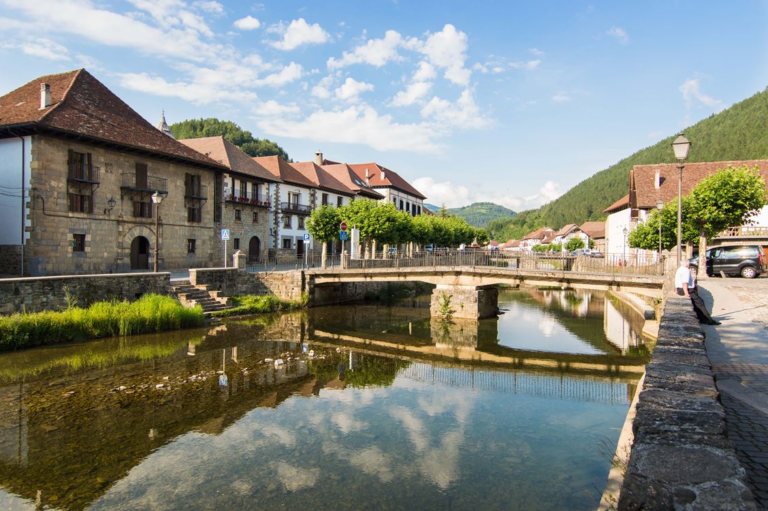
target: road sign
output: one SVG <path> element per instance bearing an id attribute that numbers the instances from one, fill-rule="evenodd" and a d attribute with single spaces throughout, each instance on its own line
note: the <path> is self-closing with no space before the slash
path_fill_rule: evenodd
<path id="1" fill-rule="evenodd" d="M 310 239 L 310 234 L 306 233 L 303 235 L 303 239 L 304 243 L 309 243 Z"/>
<path id="2" fill-rule="evenodd" d="M 221 237 L 222 241 L 228 241 L 230 238 L 230 230 L 228 229 L 222 229 L 221 232 Z"/>
<path id="3" fill-rule="evenodd" d="M 343 241 L 347 241 L 348 239 L 348 235 L 347 231 L 340 231 L 340 240 Z"/>
<path id="4" fill-rule="evenodd" d="M 347 223 L 343 221 L 342 221 L 340 225 L 340 230 L 343 231 L 347 231 Z"/>

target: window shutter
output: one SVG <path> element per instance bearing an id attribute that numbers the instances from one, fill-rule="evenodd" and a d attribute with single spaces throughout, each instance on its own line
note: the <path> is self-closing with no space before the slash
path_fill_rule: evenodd
<path id="1" fill-rule="evenodd" d="M 190 196 L 192 196 L 192 175 L 187 173 L 186 175 L 185 173 L 185 195 Z"/>
<path id="2" fill-rule="evenodd" d="M 90 195 L 84 196 L 88 203 L 88 213 L 93 213 L 94 211 L 94 197 L 92 192 Z"/>
<path id="3" fill-rule="evenodd" d="M 87 153 L 87 176 L 86 176 L 88 180 L 93 181 L 93 170 L 92 159 L 92 155 L 91 153 Z"/>

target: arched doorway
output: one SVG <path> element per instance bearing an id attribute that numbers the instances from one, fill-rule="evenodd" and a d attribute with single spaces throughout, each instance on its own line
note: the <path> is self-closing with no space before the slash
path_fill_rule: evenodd
<path id="1" fill-rule="evenodd" d="M 131 241 L 130 264 L 132 270 L 141 269 L 149 269 L 149 241 L 144 236 L 137 236 Z"/>
<path id="2" fill-rule="evenodd" d="M 249 240 L 248 253 L 248 262 L 255 262 L 259 261 L 260 257 L 260 241 L 258 237 L 254 236 Z"/>

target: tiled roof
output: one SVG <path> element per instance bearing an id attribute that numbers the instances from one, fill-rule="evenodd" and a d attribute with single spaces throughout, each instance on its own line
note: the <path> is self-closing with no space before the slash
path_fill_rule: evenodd
<path id="1" fill-rule="evenodd" d="M 350 196 L 355 196 L 355 191 L 346 186 L 327 171 L 313 162 L 299 162 L 289 164 L 313 183 L 318 188 Z"/>
<path id="2" fill-rule="evenodd" d="M 666 203 L 677 199 L 679 174 L 677 164 L 659 164 L 657 165 L 637 165 L 632 169 L 630 177 L 630 191 L 634 196 L 631 207 L 641 209 L 655 209 L 657 202 L 660 198 Z M 762 176 L 768 181 L 768 160 L 754 160 L 750 161 L 731 161 L 696 163 L 686 163 L 683 172 L 682 192 L 684 196 L 690 193 L 697 184 L 706 177 L 730 166 L 739 167 L 747 165 L 751 168 L 757 166 Z M 656 170 L 660 171 L 660 186 L 657 190 L 655 184 Z"/>
<path id="3" fill-rule="evenodd" d="M 586 222 L 579 227 L 585 233 L 591 238 L 596 239 L 600 239 L 605 238 L 605 221 L 589 221 L 591 222 Z"/>
<path id="4" fill-rule="evenodd" d="M 524 236 L 522 240 L 537 239 L 541 239 L 545 238 L 548 232 L 554 232 L 552 228 L 546 227 L 542 227 Z"/>
<path id="5" fill-rule="evenodd" d="M 344 185 L 355 193 L 365 197 L 371 198 L 377 200 L 384 198 L 383 195 L 366 185 L 348 165 L 343 164 L 324 165 L 322 168 Z"/>
<path id="6" fill-rule="evenodd" d="M 572 231 L 579 228 L 576 224 L 567 224 L 555 233 L 556 236 L 564 236 L 568 234 Z"/>
<path id="7" fill-rule="evenodd" d="M 349 164 L 349 167 L 357 174 L 359 178 L 365 181 L 366 177 L 366 168 L 369 172 L 370 187 L 392 187 L 423 200 L 427 198 L 395 172 L 373 162 L 370 163 L 356 164 Z"/>
<path id="8" fill-rule="evenodd" d="M 505 243 L 499 246 L 500 249 L 517 248 L 520 246 L 520 240 L 510 240 Z"/>
<path id="9" fill-rule="evenodd" d="M 263 180 L 273 182 L 280 182 L 281 180 L 255 161 L 238 147 L 226 139 L 222 136 L 210 137 L 179 140 L 182 144 L 195 150 L 224 165 L 233 171 Z"/>
<path id="10" fill-rule="evenodd" d="M 272 175 L 277 177 L 287 183 L 315 189 L 316 185 L 290 164 L 278 156 L 269 156 L 267 157 L 255 157 L 252 159 L 269 171 Z"/>
<path id="11" fill-rule="evenodd" d="M 25 127 L 80 136 L 95 142 L 111 143 L 127 148 L 215 168 L 222 168 L 220 164 L 182 144 L 158 130 L 83 68 L 70 72 L 40 77 L 0 97 L 0 130 Z M 40 110 L 40 86 L 44 83 L 50 84 L 51 106 Z"/>
<path id="12" fill-rule="evenodd" d="M 602 212 L 606 213 L 612 213 L 629 207 L 629 194 L 628 194 L 617 201 L 611 205 Z"/>
<path id="13" fill-rule="evenodd" d="M 545 235 L 541 241 L 542 244 L 548 244 L 552 242 L 553 242 L 556 237 L 556 233 L 552 232 L 545 234 Z"/>

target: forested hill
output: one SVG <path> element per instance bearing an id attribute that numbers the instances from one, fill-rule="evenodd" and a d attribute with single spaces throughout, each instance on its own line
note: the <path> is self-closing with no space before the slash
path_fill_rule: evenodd
<path id="1" fill-rule="evenodd" d="M 516 215 L 514 211 L 490 202 L 479 202 L 459 208 L 452 208 L 447 211 L 451 215 L 464 218 L 468 224 L 478 228 L 484 228 L 493 220 L 512 217 Z"/>
<path id="2" fill-rule="evenodd" d="M 256 157 L 277 155 L 287 161 L 291 161 L 284 149 L 274 142 L 267 139 L 254 138 L 250 131 L 246 131 L 232 121 L 222 121 L 213 117 L 206 119 L 191 119 L 172 124 L 169 128 L 177 140 L 206 137 L 221 136 L 237 146 L 250 156 Z"/>
<path id="3" fill-rule="evenodd" d="M 603 210 L 628 193 L 629 171 L 634 165 L 675 162 L 671 146 L 676 134 L 671 134 L 668 138 L 641 150 L 583 181 L 554 201 L 534 210 L 522 211 L 512 218 L 494 220 L 488 226 L 490 237 L 497 240 L 519 239 L 525 234 L 545 225 L 557 229 L 568 223 L 580 224 L 589 220 L 598 220 L 605 217 Z M 692 143 L 688 162 L 760 159 L 768 157 L 768 88 L 720 113 L 711 116 L 684 130 L 686 136 Z"/>

